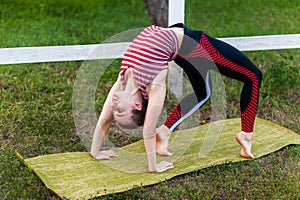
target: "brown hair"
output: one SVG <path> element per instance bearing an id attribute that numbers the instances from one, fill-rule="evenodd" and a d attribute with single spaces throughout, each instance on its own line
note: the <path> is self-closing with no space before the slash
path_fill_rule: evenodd
<path id="1" fill-rule="evenodd" d="M 131 117 L 133 121 L 136 125 L 141 126 L 144 124 L 145 118 L 146 113 L 148 104 L 148 100 L 143 98 L 142 101 L 142 109 L 140 110 L 135 109 L 132 111 L 132 115 Z"/>

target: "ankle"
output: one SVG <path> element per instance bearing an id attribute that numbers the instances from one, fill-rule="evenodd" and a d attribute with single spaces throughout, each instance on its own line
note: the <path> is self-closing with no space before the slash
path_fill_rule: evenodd
<path id="1" fill-rule="evenodd" d="M 240 132 L 244 135 L 251 135 L 252 137 L 253 133 L 254 132 L 246 132 L 242 131 Z"/>
<path id="2" fill-rule="evenodd" d="M 157 130 L 158 130 L 158 134 L 165 137 L 170 137 L 171 133 L 171 130 L 167 127 L 165 125 L 161 125 Z"/>
<path id="3" fill-rule="evenodd" d="M 251 143 L 252 141 L 252 137 L 253 133 L 252 132 L 248 132 L 240 131 L 237 135 L 237 137 Z"/>

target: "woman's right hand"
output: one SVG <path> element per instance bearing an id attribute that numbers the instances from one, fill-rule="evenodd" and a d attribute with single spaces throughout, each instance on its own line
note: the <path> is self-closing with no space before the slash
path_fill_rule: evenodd
<path id="1" fill-rule="evenodd" d="M 156 169 L 152 170 L 149 169 L 149 172 L 156 173 L 160 173 L 168 170 L 174 168 L 174 166 L 173 162 L 171 162 L 163 161 L 157 164 L 156 165 Z"/>
<path id="2" fill-rule="evenodd" d="M 95 154 L 91 154 L 92 156 L 93 157 L 98 160 L 110 160 L 114 157 L 118 157 L 118 154 L 116 152 L 109 150 L 105 151 L 99 151 L 99 152 Z"/>

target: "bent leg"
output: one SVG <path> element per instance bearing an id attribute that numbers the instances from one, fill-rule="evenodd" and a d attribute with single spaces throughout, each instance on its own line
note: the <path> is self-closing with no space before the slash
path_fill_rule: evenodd
<path id="1" fill-rule="evenodd" d="M 241 52 L 235 48 L 226 43 L 203 34 L 201 40 L 201 47 L 207 51 L 209 55 L 209 59 L 213 61 L 217 66 L 217 70 L 222 74 L 226 76 L 240 81 L 244 83 L 241 95 L 240 105 L 241 113 L 241 119 L 242 131 L 236 135 L 237 142 L 241 145 L 242 149 L 240 155 L 244 157 L 250 158 L 254 158 L 253 154 L 251 153 L 252 135 L 255 120 L 257 112 L 259 97 L 259 92 L 261 84 L 262 78 L 262 74 L 260 70 Z"/>
<path id="2" fill-rule="evenodd" d="M 190 94 L 183 98 L 181 101 L 172 112 L 167 119 L 164 124 L 167 127 L 172 131 L 180 124 L 194 113 L 203 105 L 207 102 L 210 97 L 211 93 L 210 82 L 210 74 L 208 70 L 206 72 L 205 81 L 199 73 L 191 73 L 193 74 L 187 73 L 187 74 L 189 78 L 194 89 L 195 93 Z"/>
<path id="3" fill-rule="evenodd" d="M 207 50 L 210 54 L 213 60 L 217 65 L 217 67 L 221 74 L 226 76 L 240 81 L 244 83 L 240 99 L 241 118 L 242 130 L 247 133 L 253 132 L 254 124 L 257 112 L 259 97 L 259 92 L 262 80 L 262 74 L 260 70 L 240 51 L 224 42 L 218 40 L 208 36 L 201 38 L 205 40 Z"/>

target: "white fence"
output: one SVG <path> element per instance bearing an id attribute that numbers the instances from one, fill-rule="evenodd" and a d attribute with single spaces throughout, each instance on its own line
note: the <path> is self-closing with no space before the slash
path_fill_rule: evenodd
<path id="1" fill-rule="evenodd" d="M 75 61 L 93 59 L 105 59 L 122 58 L 124 52 L 131 43 L 111 43 L 109 44 L 76 45 L 68 46 L 55 46 L 33 47 L 7 48 L 0 48 L 0 65 L 11 64 L 31 63 L 48 62 Z M 269 50 L 300 48 L 300 34 L 286 34 L 284 35 L 271 35 L 261 36 L 241 37 L 219 38 L 218 39 L 222 40 L 242 51 Z M 168 21 L 169 25 L 180 22 L 184 23 L 184 8 L 185 0 L 169 0 L 169 16 Z M 181 80 L 182 74 L 182 70 L 176 66 L 175 62 L 171 62 L 170 67 L 169 80 L 170 90 L 178 96 L 181 95 L 182 88 Z M 96 53 L 94 50 L 97 48 Z"/>
<path id="2" fill-rule="evenodd" d="M 101 44 L 83 45 L 61 46 L 28 47 L 14 48 L 0 48 L 0 65 L 9 64 L 34 63 L 43 62 L 77 61 L 79 60 L 96 59 L 121 58 L 124 52 L 130 43 L 112 43 L 110 44 Z M 274 35 L 260 36 L 244 37 L 222 38 L 218 38 L 234 46 L 242 51 L 267 50 L 283 49 L 300 48 L 300 34 L 286 34 L 284 35 Z M 184 23 L 184 9 L 185 0 L 169 0 L 169 13 L 168 21 L 169 25 L 180 22 Z M 94 52 L 95 48 L 97 48 L 97 53 Z M 91 57 L 91 51 L 93 53 L 93 57 Z"/>
<path id="3" fill-rule="evenodd" d="M 110 44 L 101 44 L 83 45 L 61 46 L 28 47 L 14 48 L 0 48 L 0 65 L 9 64 L 34 63 L 45 62 L 75 61 L 81 60 L 94 59 L 121 58 L 124 52 L 130 43 L 112 43 Z M 245 37 L 223 38 L 218 38 L 234 46 L 238 49 L 242 51 L 265 50 L 300 48 L 300 34 L 287 34 L 285 35 L 277 35 L 259 36 Z M 185 0 L 169 0 L 168 24 L 171 25 L 180 22 L 184 23 L 184 16 Z M 91 58 L 91 52 L 93 52 L 93 56 Z M 93 51 L 97 48 L 97 52 Z"/>
<path id="4" fill-rule="evenodd" d="M 75 61 L 81 60 L 94 59 L 121 58 L 124 52 L 130 43 L 112 43 L 110 44 L 79 45 L 65 46 L 55 46 L 33 47 L 5 48 L 0 48 L 0 65 L 9 64 L 34 63 L 43 62 Z M 234 46 L 242 51 L 266 50 L 287 49 L 300 48 L 300 34 L 286 34 L 284 35 L 270 35 L 262 36 L 240 37 L 218 38 Z M 94 56 L 92 58 L 90 55 L 92 51 Z M 97 52 L 95 55 L 94 49 L 97 48 Z"/>
<path id="5" fill-rule="evenodd" d="M 34 63 L 43 62 L 77 61 L 79 60 L 96 59 L 121 58 L 124 52 L 130 43 L 112 43 L 110 44 L 101 44 L 83 45 L 61 46 L 28 47 L 14 48 L 0 48 L 0 65 L 9 64 Z M 300 34 L 287 34 L 283 35 L 274 35 L 260 36 L 244 37 L 222 38 L 218 38 L 234 46 L 238 49 L 242 51 L 267 50 L 283 49 L 300 48 Z M 184 23 L 184 9 L 185 0 L 169 0 L 169 12 L 168 23 L 169 25 L 180 22 Z M 95 48 L 97 48 L 97 53 L 94 52 Z M 93 57 L 91 57 L 91 51 L 93 53 Z"/>

